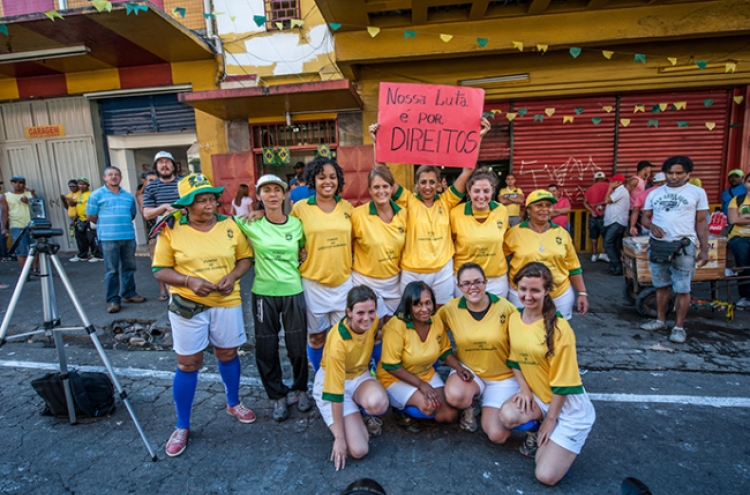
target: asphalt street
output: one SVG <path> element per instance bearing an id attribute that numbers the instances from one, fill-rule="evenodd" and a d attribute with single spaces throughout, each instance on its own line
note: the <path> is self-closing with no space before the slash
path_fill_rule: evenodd
<path id="1" fill-rule="evenodd" d="M 514 435 L 505 446 L 492 445 L 480 431 L 472 434 L 461 431 L 457 426 L 425 426 L 421 433 L 411 434 L 396 426 L 390 413 L 384 419 L 384 434 L 371 441 L 369 455 L 361 461 L 348 460 L 346 469 L 337 473 L 328 459 L 333 439 L 315 409 L 305 415 L 295 411 L 287 422 L 275 423 L 271 418 L 271 405 L 259 384 L 251 344 L 244 349 L 242 399 L 260 415 L 256 424 L 243 425 L 224 413 L 224 394 L 214 359 L 208 356 L 199 383 L 188 450 L 179 458 L 167 458 L 162 449 L 175 423 L 170 380 L 176 362 L 170 350 L 146 350 L 142 347 L 113 346 L 112 327 L 127 322 L 164 322 L 165 305 L 155 300 L 159 290 L 147 269 L 147 260 L 139 258 L 138 289 L 150 301 L 140 305 L 124 305 L 120 315 L 108 315 L 104 310 L 101 264 L 64 264 L 74 286 L 103 343 L 159 461 L 151 462 L 123 404 L 108 418 L 81 421 L 78 425 L 39 415 L 44 403 L 31 388 L 30 381 L 56 366 L 58 355 L 46 337 L 6 343 L 0 350 L 0 492 L 18 494 L 101 493 L 273 493 L 336 494 L 358 477 L 378 479 L 388 493 L 617 494 L 623 477 L 635 476 L 650 486 L 654 494 L 746 494 L 750 486 L 750 455 L 745 426 L 750 420 L 750 375 L 749 312 L 739 312 L 731 325 L 721 312 L 691 311 L 687 325 L 689 341 L 682 345 L 670 344 L 665 333 L 655 334 L 637 329 L 643 319 L 621 298 L 621 279 L 604 275 L 605 265 L 584 262 L 584 274 L 592 303 L 591 314 L 573 320 L 584 384 L 596 406 L 597 422 L 579 458 L 559 485 L 548 489 L 534 480 L 534 463 L 517 453 L 523 435 Z M 9 335 L 32 330 L 42 323 L 38 280 L 26 283 Z M 84 335 L 66 337 L 69 362 L 80 369 L 103 366 L 92 345 Z M 77 324 L 74 312 L 58 284 L 58 301 L 64 324 Z M 0 264 L 0 280 L 11 283 L 18 272 L 16 264 Z M 0 293 L 0 308 L 6 308 L 12 288 Z M 243 294 L 249 289 L 249 280 L 243 283 Z"/>

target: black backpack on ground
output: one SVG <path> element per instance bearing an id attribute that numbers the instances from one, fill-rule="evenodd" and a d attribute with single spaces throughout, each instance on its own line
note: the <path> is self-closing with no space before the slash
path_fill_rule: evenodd
<path id="1" fill-rule="evenodd" d="M 68 378 L 75 405 L 75 412 L 77 417 L 100 417 L 108 415 L 115 409 L 114 388 L 107 374 L 99 372 L 83 372 L 69 371 Z M 42 414 L 57 417 L 65 417 L 69 416 L 61 373 L 57 372 L 47 374 L 31 382 L 33 389 L 45 400 L 46 406 Z"/>

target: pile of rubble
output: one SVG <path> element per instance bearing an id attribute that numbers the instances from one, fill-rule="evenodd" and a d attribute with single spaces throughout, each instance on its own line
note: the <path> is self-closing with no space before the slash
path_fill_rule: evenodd
<path id="1" fill-rule="evenodd" d="M 112 323 L 113 349 L 119 349 L 140 348 L 150 350 L 161 350 L 172 347 L 172 336 L 170 328 L 166 325 L 164 321 L 150 320 L 137 320 L 129 319 L 127 320 L 117 320 Z"/>

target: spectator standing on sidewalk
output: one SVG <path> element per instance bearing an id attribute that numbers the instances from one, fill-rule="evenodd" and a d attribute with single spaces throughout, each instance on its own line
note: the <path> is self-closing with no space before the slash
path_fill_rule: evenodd
<path id="1" fill-rule="evenodd" d="M 10 262 L 15 260 L 9 255 L 7 243 L 8 243 L 8 237 L 5 233 L 7 226 L 6 224 L 2 223 L 3 216 L 6 209 L 3 205 L 4 195 L 2 188 L 4 182 L 0 181 L 0 261 L 5 262 Z"/>
<path id="2" fill-rule="evenodd" d="M 652 172 L 652 164 L 646 160 L 638 162 L 636 174 L 629 179 L 625 185 L 630 194 L 630 208 L 631 210 L 639 194 L 643 192 L 646 188 L 646 184 Z"/>
<path id="3" fill-rule="evenodd" d="M 592 244 L 592 256 L 591 261 L 594 262 L 601 260 L 609 263 L 609 259 L 604 251 L 603 240 L 605 232 L 604 225 L 604 216 L 606 205 L 606 196 L 609 186 L 604 172 L 599 171 L 594 174 L 594 184 L 587 189 L 584 196 L 584 206 L 588 212 L 588 234 Z M 602 242 L 598 242 L 601 236 Z"/>
<path id="4" fill-rule="evenodd" d="M 307 199 L 314 194 L 314 190 L 310 189 L 307 184 L 304 173 L 297 176 L 297 185 L 289 194 L 290 203 L 292 206 L 296 203 L 305 199 Z"/>
<path id="5" fill-rule="evenodd" d="M 91 195 L 89 179 L 83 177 L 78 180 L 77 186 L 78 190 L 77 196 L 76 209 L 75 236 L 78 252 L 74 257 L 70 259 L 71 262 L 88 261 L 92 262 L 103 261 L 102 255 L 98 248 L 96 236 L 97 232 L 92 227 L 87 218 L 86 211 L 87 204 Z"/>
<path id="6" fill-rule="evenodd" d="M 666 316 L 670 295 L 670 285 L 676 294 L 675 303 L 676 320 L 669 337 L 670 341 L 683 344 L 686 340 L 684 323 L 690 303 L 691 281 L 696 269 L 696 241 L 700 241 L 700 250 L 698 256 L 698 266 L 704 266 L 708 260 L 708 232 L 707 213 L 709 206 L 705 191 L 687 182 L 694 167 L 692 160 L 685 156 L 674 156 L 664 162 L 662 170 L 666 175 L 666 184 L 649 193 L 644 206 L 643 225 L 651 231 L 649 251 L 649 264 L 652 275 L 653 286 L 657 289 L 657 318 L 642 325 L 641 329 L 653 331 L 667 329 Z M 671 261 L 664 260 L 664 251 L 674 254 Z"/>
<path id="7" fill-rule="evenodd" d="M 607 204 L 605 209 L 604 224 L 605 229 L 604 240 L 604 246 L 609 262 L 609 268 L 607 273 L 611 275 L 622 275 L 623 271 L 621 256 L 623 237 L 629 223 L 629 208 L 630 204 L 628 188 L 623 184 L 624 180 L 624 175 L 618 174 L 611 178 L 605 200 Z"/>
<path id="8" fill-rule="evenodd" d="M 750 199 L 746 193 L 735 196 L 729 203 L 728 208 L 728 218 L 731 225 L 728 238 L 728 246 L 732 252 L 737 266 L 746 267 L 750 266 Z M 750 280 L 742 280 L 738 282 L 738 287 L 741 299 L 736 304 L 737 307 L 746 308 L 750 307 Z M 750 186 L 750 173 L 744 178 L 744 186 Z M 739 275 L 746 276 L 750 275 L 750 270 L 743 270 Z"/>
<path id="9" fill-rule="evenodd" d="M 743 172 L 739 169 L 733 169 L 728 174 L 728 180 L 730 187 L 724 191 L 721 196 L 721 202 L 722 204 L 721 209 L 724 214 L 728 216 L 728 209 L 730 201 L 734 198 L 742 194 L 747 194 L 748 190 L 743 181 Z"/>
<path id="10" fill-rule="evenodd" d="M 641 212 L 645 203 L 646 198 L 651 191 L 663 185 L 666 180 L 666 176 L 663 172 L 659 172 L 653 175 L 653 186 L 645 190 L 638 195 L 634 204 L 631 204 L 630 221 L 630 228 L 629 232 L 631 236 L 638 236 L 641 232 L 640 220 Z M 643 232 L 648 234 L 648 231 Z"/>
<path id="11" fill-rule="evenodd" d="M 75 237 L 75 225 L 77 217 L 76 208 L 79 193 L 78 186 L 78 180 L 72 178 L 68 183 L 69 193 L 60 196 L 61 201 L 61 205 L 67 212 L 69 220 L 70 237 Z"/>
<path id="12" fill-rule="evenodd" d="M 26 190 L 26 179 L 22 176 L 16 175 L 11 178 L 11 184 L 14 191 L 5 193 L 0 201 L 0 205 L 2 205 L 3 223 L 3 235 L 7 236 L 9 231 L 13 244 L 20 238 L 15 251 L 16 257 L 21 268 L 23 268 L 30 249 L 31 241 L 31 237 L 29 231 L 25 229 L 31 221 L 29 203 L 29 199 L 37 197 L 33 189 Z M 31 273 L 38 275 L 38 262 L 35 258 L 32 268 Z"/>
<path id="13" fill-rule="evenodd" d="M 498 195 L 498 201 L 505 206 L 508 213 L 508 222 L 510 228 L 521 223 L 521 206 L 526 201 L 522 189 L 515 187 L 516 181 L 514 174 L 510 173 L 505 177 L 506 187 L 501 189 L 500 193 Z"/>
<path id="14" fill-rule="evenodd" d="M 563 195 L 562 189 L 555 184 L 550 184 L 548 187 L 548 191 L 554 195 L 558 202 L 553 205 L 552 218 L 552 222 L 563 228 L 570 233 L 569 220 L 569 214 L 572 208 L 570 201 L 567 197 Z"/>
<path id="15" fill-rule="evenodd" d="M 120 187 L 122 176 L 120 170 L 116 167 L 110 166 L 105 168 L 103 178 L 105 185 L 92 193 L 88 200 L 86 214 L 89 221 L 96 224 L 99 241 L 105 264 L 105 278 L 107 309 L 108 313 L 118 313 L 121 308 L 121 301 L 129 303 L 141 303 L 147 300 L 136 293 L 135 274 L 136 269 L 135 252 L 136 245 L 133 221 L 137 211 L 135 197 Z"/>

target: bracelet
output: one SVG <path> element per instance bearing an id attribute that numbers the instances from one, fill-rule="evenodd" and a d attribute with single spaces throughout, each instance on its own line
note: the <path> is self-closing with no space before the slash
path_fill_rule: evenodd
<path id="1" fill-rule="evenodd" d="M 587 293 L 585 291 L 584 292 L 580 292 L 579 291 L 578 296 L 583 296 L 587 297 Z"/>
<path id="2" fill-rule="evenodd" d="M 184 284 L 185 287 L 189 288 L 188 281 L 190 277 L 189 275 L 186 275 L 185 279 Z"/>

